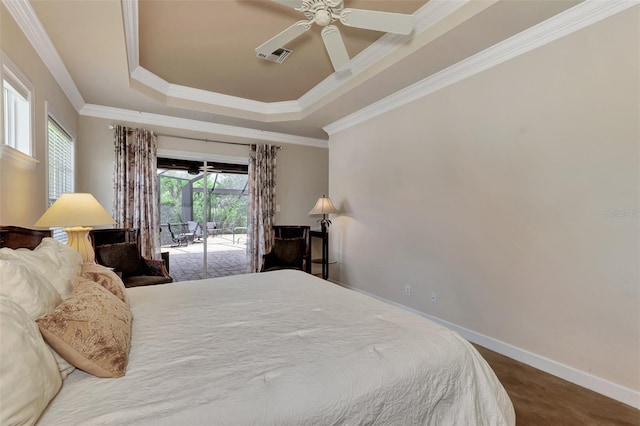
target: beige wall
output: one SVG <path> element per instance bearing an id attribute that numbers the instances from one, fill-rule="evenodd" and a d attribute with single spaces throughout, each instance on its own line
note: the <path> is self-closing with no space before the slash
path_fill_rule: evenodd
<path id="1" fill-rule="evenodd" d="M 328 186 L 328 149 L 289 144 L 282 144 L 283 149 L 279 151 L 277 162 L 277 202 L 280 206 L 280 212 L 276 214 L 276 223 L 281 224 L 314 224 L 316 219 L 308 215 L 318 197 L 327 192 Z M 131 126 L 148 128 L 162 134 L 203 138 L 208 138 L 205 134 L 182 134 L 178 129 L 157 129 L 133 123 L 114 123 L 110 120 L 81 116 L 79 130 L 80 139 L 88 142 L 78 146 L 78 191 L 93 193 L 100 202 L 110 211 L 113 199 L 112 179 L 113 169 L 113 131 L 108 129 L 109 124 L 125 124 Z M 246 163 L 249 151 L 247 146 L 231 145 L 160 136 L 158 140 L 158 150 L 164 156 L 179 158 L 202 158 L 202 159 Z"/>
<path id="2" fill-rule="evenodd" d="M 331 137 L 330 144 L 330 195 L 344 213 L 333 220 L 331 249 L 338 262 L 332 279 L 405 305 L 502 342 L 636 391 L 640 390 L 639 197 L 639 11 L 637 7 Z M 404 296 L 404 285 L 412 286 L 412 296 Z M 431 292 L 437 292 L 437 302 L 431 302 Z"/>
<path id="3" fill-rule="evenodd" d="M 0 160 L 0 225 L 17 225 L 31 227 L 44 212 L 47 206 L 47 185 L 46 166 L 47 110 L 73 137 L 77 137 L 78 115 L 33 48 L 4 6 L 0 2 L 0 48 L 31 82 L 35 88 L 32 94 L 33 114 L 32 140 L 33 146 L 33 157 L 39 161 L 33 169 L 21 167 L 4 155 Z M 78 144 L 83 142 L 77 139 Z"/>

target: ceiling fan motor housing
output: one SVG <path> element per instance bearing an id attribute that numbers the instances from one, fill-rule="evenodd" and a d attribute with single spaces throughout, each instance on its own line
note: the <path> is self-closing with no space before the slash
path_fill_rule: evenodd
<path id="1" fill-rule="evenodd" d="M 340 15 L 344 7 L 342 0 L 302 0 L 302 5 L 299 10 L 303 12 L 308 19 L 315 22 L 318 25 L 323 27 L 335 21 Z"/>

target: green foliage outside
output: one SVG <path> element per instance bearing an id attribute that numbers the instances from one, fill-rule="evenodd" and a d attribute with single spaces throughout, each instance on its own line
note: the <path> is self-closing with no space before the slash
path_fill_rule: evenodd
<path id="1" fill-rule="evenodd" d="M 160 224 L 173 223 L 183 223 L 190 220 L 198 221 L 204 228 L 206 222 L 215 222 L 218 229 L 231 232 L 236 227 L 247 227 L 247 210 L 248 196 L 244 194 L 232 193 L 234 194 L 216 193 L 222 190 L 241 190 L 246 189 L 247 176 L 232 174 L 210 174 L 208 178 L 208 189 L 216 188 L 214 193 L 210 192 L 206 212 L 206 219 L 203 211 L 204 201 L 203 192 L 196 188 L 203 188 L 204 179 L 193 176 L 192 180 L 160 176 L 159 190 L 160 194 Z M 193 217 L 182 217 L 183 211 L 182 188 L 193 182 Z M 188 206 L 190 200 L 185 200 Z"/>

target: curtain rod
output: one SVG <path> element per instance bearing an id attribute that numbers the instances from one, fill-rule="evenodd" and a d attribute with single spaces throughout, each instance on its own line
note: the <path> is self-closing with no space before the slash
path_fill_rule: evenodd
<path id="1" fill-rule="evenodd" d="M 254 145 L 251 143 L 243 143 L 237 142 L 219 141 L 206 139 L 190 137 L 172 135 L 168 134 L 156 133 L 154 132 L 157 136 L 170 137 L 189 140 L 202 141 L 208 143 L 215 143 L 235 145 L 247 146 Z M 115 125 L 109 125 L 107 129 L 111 130 L 115 129 Z M 275 147 L 278 149 L 282 149 L 283 147 L 279 145 Z"/>

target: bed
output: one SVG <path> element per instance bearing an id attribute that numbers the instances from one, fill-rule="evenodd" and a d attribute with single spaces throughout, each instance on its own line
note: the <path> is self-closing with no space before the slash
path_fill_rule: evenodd
<path id="1" fill-rule="evenodd" d="M 514 425 L 515 417 L 513 407 L 505 391 L 486 362 L 470 344 L 454 332 L 416 315 L 300 271 L 285 270 L 272 272 L 126 289 L 118 306 L 127 304 L 130 311 L 130 347 L 124 375 L 116 378 L 101 378 L 77 368 L 68 374 L 36 420 L 43 425 L 151 424 L 156 425 L 339 425 L 389 424 L 404 425 Z M 0 244 L 13 238 L 0 231 Z M 3 248 L 0 252 L 0 269 L 2 259 L 12 255 Z M 56 245 L 46 237 L 41 244 Z"/>

